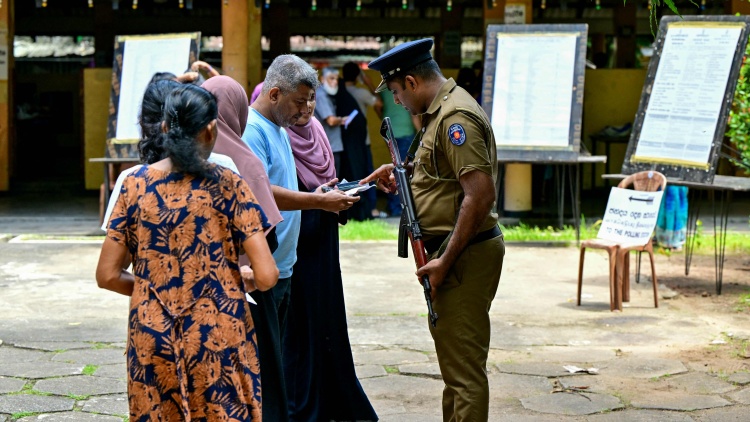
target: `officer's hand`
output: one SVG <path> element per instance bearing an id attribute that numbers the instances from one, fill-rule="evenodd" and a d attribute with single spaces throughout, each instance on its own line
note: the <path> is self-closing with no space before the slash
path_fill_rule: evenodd
<path id="1" fill-rule="evenodd" d="M 436 296 L 437 290 L 443 283 L 448 270 L 444 265 L 441 259 L 437 258 L 429 261 L 415 272 L 419 280 L 424 275 L 428 276 L 431 287 L 431 298 L 434 302 Z"/>
<path id="2" fill-rule="evenodd" d="M 396 187 L 395 178 L 393 174 L 394 164 L 383 164 L 371 174 L 365 178 L 361 179 L 360 184 L 364 184 L 372 181 L 376 181 L 376 187 L 387 193 L 396 193 Z"/>
<path id="3" fill-rule="evenodd" d="M 339 179 L 335 178 L 330 181 L 318 187 L 314 192 L 317 193 L 325 193 L 324 187 L 332 189 L 334 189 L 336 184 L 337 184 Z"/>
<path id="4" fill-rule="evenodd" d="M 348 209 L 361 198 L 357 196 L 350 196 L 338 189 L 334 189 L 322 195 L 321 209 L 331 212 L 337 212 Z"/>

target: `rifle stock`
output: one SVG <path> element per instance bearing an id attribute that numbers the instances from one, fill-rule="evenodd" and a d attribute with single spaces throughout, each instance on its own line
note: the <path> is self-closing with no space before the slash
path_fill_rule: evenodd
<path id="1" fill-rule="evenodd" d="M 398 146 L 391 127 L 390 119 L 386 116 L 382 123 L 380 132 L 388 147 L 394 166 L 393 174 L 396 180 L 399 199 L 402 211 L 399 229 L 398 256 L 404 258 L 408 257 L 406 242 L 407 234 L 411 245 L 417 268 L 424 266 L 428 261 L 424 246 L 407 173 L 399 153 Z M 427 304 L 430 323 L 435 327 L 439 316 L 433 311 L 431 296 L 431 287 L 428 276 L 424 275 L 419 280 L 423 287 L 425 298 Z"/>

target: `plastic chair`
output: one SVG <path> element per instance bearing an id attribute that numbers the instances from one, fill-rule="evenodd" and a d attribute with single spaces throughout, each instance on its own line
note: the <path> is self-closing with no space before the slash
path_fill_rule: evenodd
<path id="1" fill-rule="evenodd" d="M 603 239 L 594 239 L 582 242 L 580 248 L 579 272 L 578 276 L 577 305 L 581 305 L 582 278 L 585 253 L 586 249 L 590 248 L 606 250 L 609 256 L 610 311 L 622 310 L 622 301 L 629 302 L 630 283 L 629 278 L 629 251 L 639 251 L 639 263 L 641 252 L 648 252 L 651 265 L 654 297 L 654 306 L 658 307 L 657 279 L 654 265 L 653 246 L 651 238 L 644 246 L 622 245 L 616 242 Z M 653 192 L 665 190 L 667 183 L 666 177 L 661 173 L 654 171 L 643 171 L 629 176 L 620 182 L 617 187 L 625 189 L 630 188 L 637 191 Z"/>

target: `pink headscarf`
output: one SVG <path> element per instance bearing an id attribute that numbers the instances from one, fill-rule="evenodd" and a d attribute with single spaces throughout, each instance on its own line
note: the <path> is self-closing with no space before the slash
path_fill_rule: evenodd
<path id="1" fill-rule="evenodd" d="M 262 83 L 257 84 L 254 89 L 252 93 L 251 92 L 250 104 L 254 103 L 256 99 L 260 96 L 263 86 L 263 82 L 260 82 Z"/>
<path id="2" fill-rule="evenodd" d="M 293 126 L 286 128 L 290 138 L 291 146 L 295 160 L 298 177 L 309 190 L 313 190 L 319 186 L 328 182 L 336 177 L 335 165 L 331 148 L 322 125 L 313 115 L 305 126 Z"/>
<path id="3" fill-rule="evenodd" d="M 265 229 L 269 230 L 283 220 L 280 214 L 273 196 L 270 183 L 262 163 L 241 138 L 246 126 L 249 111 L 246 93 L 240 84 L 228 76 L 216 76 L 207 80 L 202 86 L 216 97 L 218 105 L 218 116 L 217 120 L 218 134 L 213 151 L 217 153 L 229 156 L 234 162 L 243 178 L 247 182 L 271 226 Z"/>

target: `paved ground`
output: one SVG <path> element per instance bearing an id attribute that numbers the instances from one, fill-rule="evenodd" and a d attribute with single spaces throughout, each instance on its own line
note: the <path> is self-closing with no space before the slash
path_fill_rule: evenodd
<path id="1" fill-rule="evenodd" d="M 746 420 L 750 405 L 750 375 L 741 356 L 728 356 L 736 362 L 729 370 L 680 355 L 691 351 L 730 346 L 747 340 L 750 332 L 747 313 L 705 313 L 683 297 L 664 302 L 655 310 L 648 281 L 634 286 L 630 306 L 621 313 L 609 313 L 606 258 L 595 253 L 587 256 L 584 307 L 574 306 L 577 253 L 576 248 L 527 248 L 510 245 L 501 285 L 492 309 L 492 349 L 488 368 L 491 385 L 491 421 L 557 420 L 604 421 L 709 421 Z M 18 420 L 71 421 L 121 421 L 127 413 L 124 348 L 127 298 L 96 288 L 93 275 L 100 244 L 0 242 L 0 421 Z M 411 261 L 396 258 L 394 242 L 342 244 L 342 260 L 351 339 L 359 378 L 383 421 L 440 421 L 441 384 L 418 285 L 411 282 L 413 270 Z M 599 375 L 572 374 L 563 369 L 564 365 L 598 369 Z M 666 269 L 671 265 L 664 256 L 657 264 Z"/>
<path id="2" fill-rule="evenodd" d="M 654 309 L 649 276 L 633 287 L 631 302 L 622 313 L 609 313 L 606 257 L 596 253 L 586 255 L 583 307 L 574 306 L 579 251 L 574 248 L 532 248 L 510 245 L 502 279 L 491 313 L 492 341 L 488 369 L 491 386 L 491 421 L 745 421 L 750 410 L 750 327 L 747 307 L 736 301 L 749 289 L 747 256 L 731 256 L 725 267 L 725 295 L 713 295 L 713 257 L 696 257 L 690 277 L 682 275 L 682 255 L 656 256 L 662 295 L 681 294 Z M 97 288 L 93 276 L 100 245 L 95 243 L 25 240 L 17 234 L 36 233 L 74 235 L 98 234 L 95 202 L 88 200 L 66 202 L 40 213 L 31 204 L 0 202 L 0 234 L 0 259 L 0 421 L 122 421 L 127 413 L 124 347 L 127 307 L 127 298 Z M 421 290 L 413 280 L 413 262 L 395 257 L 395 242 L 342 243 L 342 261 L 351 341 L 358 374 L 382 421 L 440 421 L 441 381 L 427 324 Z M 598 375 L 572 374 L 563 367 L 572 365 L 584 369 L 597 368 Z M 742 226 L 741 215 L 734 224 Z"/>

